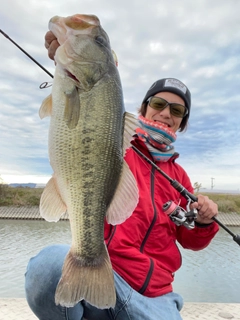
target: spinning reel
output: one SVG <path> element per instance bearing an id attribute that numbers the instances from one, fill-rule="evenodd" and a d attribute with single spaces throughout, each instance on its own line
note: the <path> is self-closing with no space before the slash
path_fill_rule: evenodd
<path id="1" fill-rule="evenodd" d="M 188 229 L 193 229 L 195 226 L 195 221 L 197 217 L 197 213 L 198 213 L 196 209 L 190 209 L 190 205 L 191 201 L 188 202 L 187 207 L 186 205 L 187 210 L 184 209 L 172 201 L 167 201 L 163 206 L 163 210 L 176 225 L 179 226 L 183 225 L 184 226 Z"/>
<path id="2" fill-rule="evenodd" d="M 189 229 L 193 229 L 195 225 L 195 221 L 197 214 L 197 209 L 191 210 L 189 209 L 190 203 L 197 202 L 197 197 L 189 192 L 188 190 L 181 185 L 178 181 L 173 179 L 169 176 L 163 171 L 153 162 L 134 146 L 132 145 L 133 150 L 134 150 L 143 158 L 149 163 L 169 181 L 173 188 L 175 188 L 188 202 L 186 207 L 187 211 L 182 208 L 174 203 L 173 201 L 169 201 L 163 205 L 163 209 L 168 215 L 173 222 L 177 225 L 183 225 Z M 220 221 L 216 217 L 212 217 L 212 220 L 216 222 L 219 225 L 227 232 L 231 235 L 234 241 L 240 246 L 240 235 L 235 234 Z"/>

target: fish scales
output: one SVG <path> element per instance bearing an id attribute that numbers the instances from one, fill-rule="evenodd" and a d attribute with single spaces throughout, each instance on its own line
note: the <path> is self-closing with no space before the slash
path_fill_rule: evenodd
<path id="1" fill-rule="evenodd" d="M 115 82 L 110 79 L 107 81 L 102 81 L 94 88 L 89 92 L 81 94 L 81 104 L 80 115 L 78 124 L 74 130 L 70 130 L 67 126 L 61 114 L 55 118 L 57 120 L 51 122 L 50 135 L 50 150 L 55 156 L 56 165 L 52 164 L 58 180 L 65 180 L 58 183 L 64 187 L 60 192 L 64 194 L 65 186 L 69 183 L 66 199 L 64 202 L 68 204 L 68 214 L 73 222 L 74 230 L 72 227 L 73 244 L 77 253 L 88 255 L 95 256 L 103 246 L 103 243 L 98 241 L 96 235 L 102 232 L 104 217 L 106 213 L 107 206 L 110 202 L 117 184 L 121 170 L 123 155 L 119 152 L 122 148 L 122 142 L 121 135 L 116 135 L 117 132 L 122 132 L 123 125 L 122 120 L 123 108 L 121 92 L 117 92 L 118 87 Z M 53 112 L 63 112 L 58 105 L 53 106 Z M 93 223 L 95 229 L 91 228 L 93 217 L 100 223 Z M 111 106 L 107 111 L 103 108 L 104 104 Z M 120 101 L 119 105 L 116 109 L 115 100 Z M 70 203 L 68 199 L 80 199 Z M 97 99 L 100 95 L 106 98 L 101 100 Z M 56 131 L 52 135 L 51 128 Z M 60 150 L 67 150 L 64 152 L 57 152 Z M 119 110 L 117 116 L 115 110 Z M 76 216 L 74 212 L 80 212 Z M 102 230 L 95 230 L 100 227 Z"/>
<path id="2" fill-rule="evenodd" d="M 116 299 L 112 267 L 104 241 L 104 219 L 113 224 L 122 223 L 130 216 L 138 201 L 138 192 L 136 182 L 123 158 L 126 148 L 130 145 L 129 138 L 134 133 L 135 121 L 133 116 L 125 112 L 120 78 L 114 62 L 107 34 L 101 27 L 97 17 L 86 15 L 75 15 L 67 18 L 55 17 L 50 20 L 50 28 L 57 37 L 60 44 L 55 56 L 56 67 L 51 95 L 44 100 L 40 109 L 40 117 L 51 116 L 49 132 L 49 158 L 54 173 L 43 192 L 40 203 L 40 213 L 47 221 L 58 221 L 63 213 L 68 210 L 72 237 L 72 244 L 63 266 L 62 274 L 57 287 L 55 297 L 56 303 L 69 307 L 84 299 L 94 306 L 101 308 L 115 307 Z"/>

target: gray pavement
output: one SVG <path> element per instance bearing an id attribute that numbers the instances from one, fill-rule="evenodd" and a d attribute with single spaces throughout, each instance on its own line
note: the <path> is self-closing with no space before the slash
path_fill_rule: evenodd
<path id="1" fill-rule="evenodd" d="M 44 220 L 40 215 L 39 208 L 38 206 L 30 207 L 8 207 L 0 206 L 0 219 L 13 219 L 40 220 Z M 233 212 L 231 213 L 219 213 L 218 216 L 219 221 L 226 225 L 227 226 L 240 226 L 240 214 L 238 214 Z M 68 220 L 68 215 L 66 212 L 61 218 L 60 220 Z"/>
<path id="2" fill-rule="evenodd" d="M 234 303 L 189 303 L 185 303 L 184 307 L 181 313 L 183 320 L 222 320 L 227 319 L 240 320 L 240 304 Z M 5 299 L 0 299 L 0 320 L 37 320 L 37 317 L 33 314 L 28 305 L 25 299 L 17 299 L 7 298 Z M 160 319 L 163 320 L 169 320 L 167 319 Z M 143 318 L 138 320 L 144 320 Z M 160 320 L 159 318 L 155 320 Z"/>

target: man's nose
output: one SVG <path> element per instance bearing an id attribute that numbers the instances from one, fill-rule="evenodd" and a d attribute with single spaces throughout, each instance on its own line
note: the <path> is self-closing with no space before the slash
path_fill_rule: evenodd
<path id="1" fill-rule="evenodd" d="M 163 117 L 168 117 L 168 119 L 171 115 L 170 111 L 170 107 L 168 104 L 164 109 L 160 111 L 160 115 L 165 116 Z"/>

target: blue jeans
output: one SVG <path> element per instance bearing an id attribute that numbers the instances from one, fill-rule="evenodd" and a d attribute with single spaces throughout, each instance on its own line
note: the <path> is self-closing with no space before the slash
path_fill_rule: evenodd
<path id="1" fill-rule="evenodd" d="M 67 308 L 55 304 L 54 298 L 56 287 L 61 276 L 61 271 L 65 257 L 69 249 L 69 245 L 53 245 L 43 249 L 38 255 L 30 259 L 25 276 L 25 282 L 26 298 L 31 309 L 40 320 L 80 320 L 84 319 L 93 320 L 138 320 L 142 319 L 147 320 L 178 320 L 182 319 L 179 312 L 183 305 L 182 297 L 177 294 L 172 293 L 152 298 L 146 297 L 140 294 L 132 288 L 115 272 L 114 275 L 117 299 L 116 305 L 114 309 L 106 309 L 102 310 L 92 306 L 85 301 L 80 302 L 72 308 Z"/>

